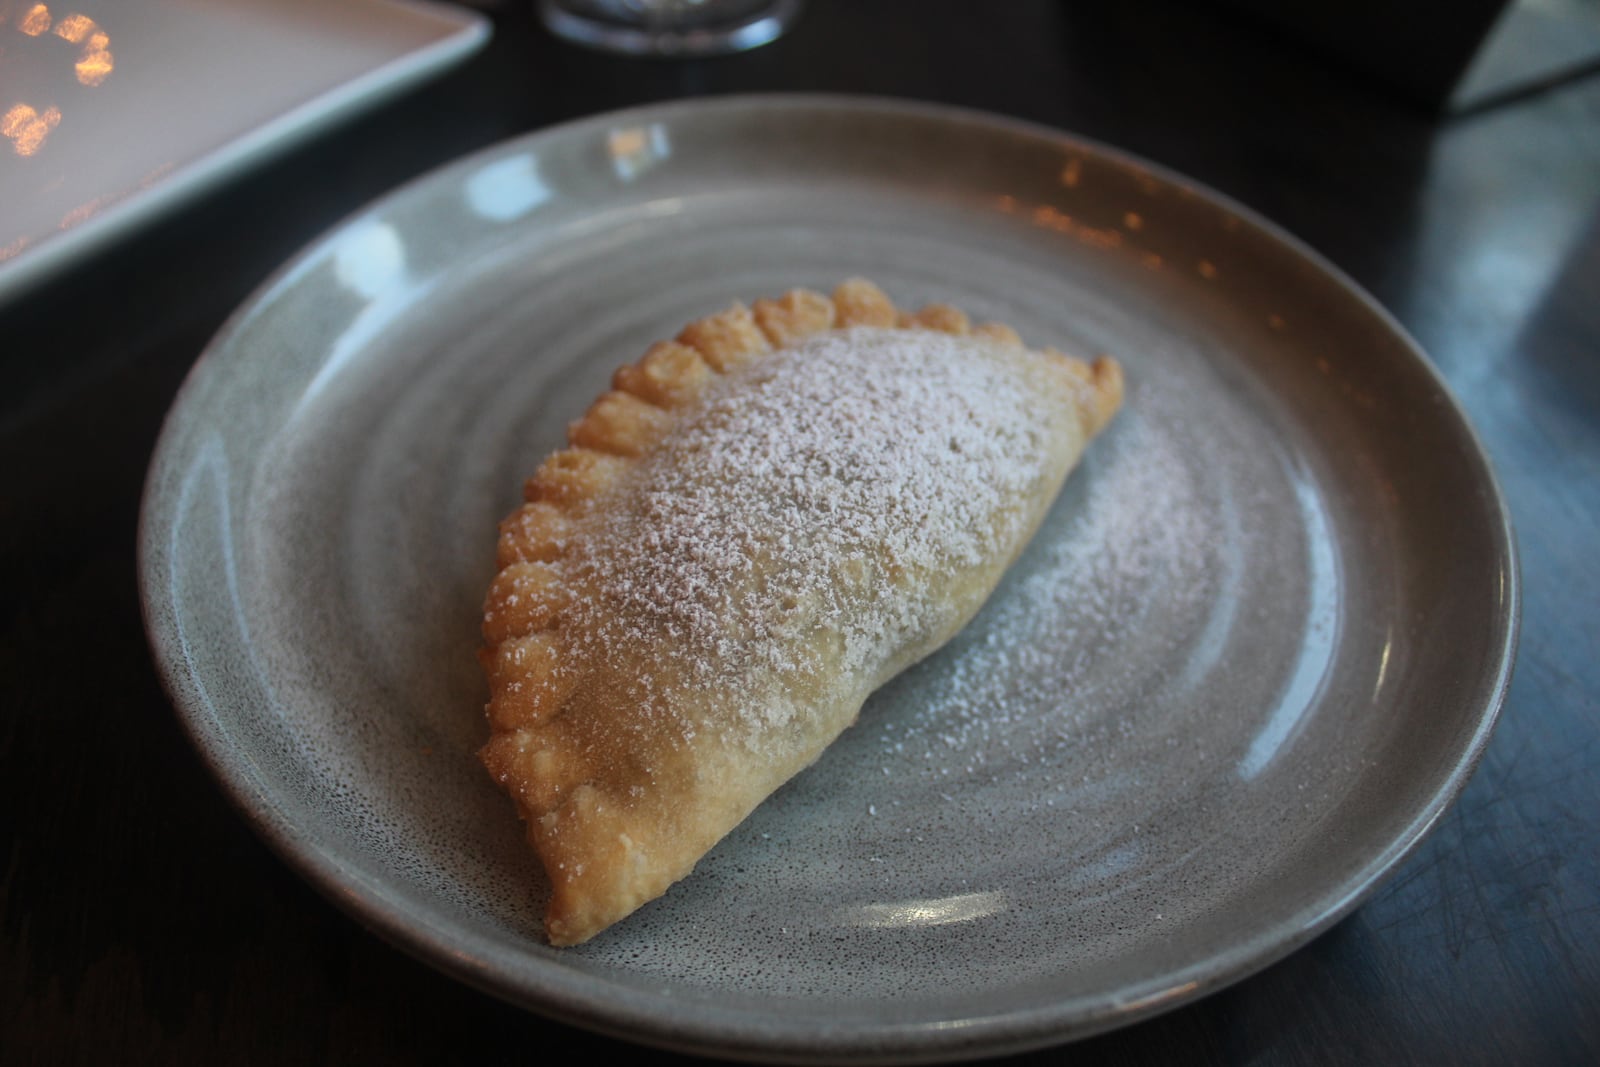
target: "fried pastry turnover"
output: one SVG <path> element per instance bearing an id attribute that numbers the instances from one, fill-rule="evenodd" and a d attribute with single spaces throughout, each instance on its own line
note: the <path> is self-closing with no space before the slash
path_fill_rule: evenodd
<path id="1" fill-rule="evenodd" d="M 526 502 L 501 523 L 497 576 L 485 600 L 483 661 L 491 691 L 483 763 L 514 800 L 552 885 L 546 932 L 554 945 L 581 943 L 667 890 L 761 801 L 816 758 L 854 720 L 871 691 L 945 643 L 974 615 L 1031 536 L 1090 438 L 1105 426 L 1122 401 L 1119 365 L 1025 348 L 1009 326 L 971 324 L 961 311 L 941 304 L 903 313 L 872 283 L 852 279 L 829 296 L 802 290 L 702 318 L 615 374 L 612 386 L 569 431 L 569 447 L 550 456 L 524 486 Z"/>

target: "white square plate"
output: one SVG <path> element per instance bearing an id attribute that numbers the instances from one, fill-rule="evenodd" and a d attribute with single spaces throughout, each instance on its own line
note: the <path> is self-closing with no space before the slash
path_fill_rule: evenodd
<path id="1" fill-rule="evenodd" d="M 372 104 L 468 55 L 489 37 L 488 22 L 475 13 L 439 4 L 388 0 L 0 0 L 0 301 L 143 220 L 342 116 Z"/>

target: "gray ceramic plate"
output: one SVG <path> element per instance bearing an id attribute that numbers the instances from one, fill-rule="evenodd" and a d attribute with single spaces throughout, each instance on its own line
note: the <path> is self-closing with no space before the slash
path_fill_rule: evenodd
<path id="1" fill-rule="evenodd" d="M 143 594 L 155 651 L 178 710 L 227 791 L 288 860 L 370 926 L 450 973 L 545 1014 L 652 1043 L 758 1058 L 927 1060 L 1027 1048 L 1115 1026 L 1202 995 L 1287 953 L 1342 916 L 1416 844 L 1462 784 L 1488 737 L 1510 670 L 1517 596 L 1507 519 L 1481 450 L 1425 358 L 1381 310 L 1307 250 L 1235 204 L 1137 160 L 1048 130 L 928 106 L 811 98 L 750 98 L 606 115 L 518 140 L 449 166 L 368 209 L 304 252 L 234 317 L 197 366 L 165 427 L 148 484 L 141 544 Z M 826 757 L 771 799 L 664 898 L 582 948 L 555 952 L 540 941 L 543 882 L 509 806 L 476 763 L 484 689 L 473 657 L 496 520 L 517 501 L 520 483 L 623 360 L 725 301 L 871 276 L 905 304 L 946 298 L 1044 343 L 1122 358 L 1131 384 L 1126 410 L 1075 475 L 1040 535 L 979 618 L 948 649 L 887 687 Z"/>

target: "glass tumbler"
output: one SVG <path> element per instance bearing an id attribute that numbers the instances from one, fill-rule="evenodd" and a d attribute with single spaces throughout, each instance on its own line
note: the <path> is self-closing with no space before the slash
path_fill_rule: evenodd
<path id="1" fill-rule="evenodd" d="M 582 45 L 605 51 L 664 57 L 699 57 L 740 51 L 766 44 L 781 35 L 799 13 L 802 0 L 539 0 L 538 9 L 545 26 L 558 36 Z"/>

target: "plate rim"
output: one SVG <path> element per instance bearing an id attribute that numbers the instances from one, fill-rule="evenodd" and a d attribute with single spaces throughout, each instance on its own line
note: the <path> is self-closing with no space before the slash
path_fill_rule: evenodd
<path id="1" fill-rule="evenodd" d="M 255 288 L 224 322 L 191 367 L 164 418 L 146 475 L 138 522 L 137 563 L 141 616 L 159 679 L 193 746 L 235 809 L 284 862 L 367 929 L 445 974 L 537 1014 L 614 1037 L 681 1052 L 773 1062 L 888 1063 L 930 1062 L 1015 1053 L 1086 1038 L 1193 1002 L 1280 961 L 1348 915 L 1418 848 L 1461 792 L 1482 758 L 1510 688 L 1520 631 L 1522 594 L 1519 555 L 1509 509 L 1488 451 L 1451 387 L 1406 328 L 1367 291 L 1305 242 L 1225 193 L 1133 152 L 1045 124 L 961 106 L 889 96 L 766 91 L 646 104 L 587 115 L 510 137 L 444 162 L 364 204 L 316 235 Z M 1444 399 L 1437 416 L 1453 424 L 1484 493 L 1481 513 L 1506 577 L 1500 614 L 1490 620 L 1490 644 L 1499 651 L 1482 709 L 1462 751 L 1448 753 L 1450 770 L 1405 823 L 1405 831 L 1291 917 L 1190 966 L 1117 990 L 960 1019 L 938 1028 L 919 1022 L 817 1029 L 725 1009 L 721 1017 L 694 1023 L 669 996 L 626 989 L 583 971 L 491 966 L 491 956 L 466 956 L 446 928 L 388 903 L 331 849 L 296 836 L 253 778 L 220 758 L 228 742 L 208 709 L 183 684 L 193 679 L 176 634 L 162 629 L 156 604 L 160 583 L 153 582 L 161 473 L 172 461 L 180 417 L 214 364 L 251 319 L 344 234 L 363 221 L 488 160 L 592 129 L 598 133 L 617 124 L 739 113 L 761 108 L 939 121 L 1070 147 L 1225 209 L 1246 226 L 1290 252 L 1374 316 Z"/>

